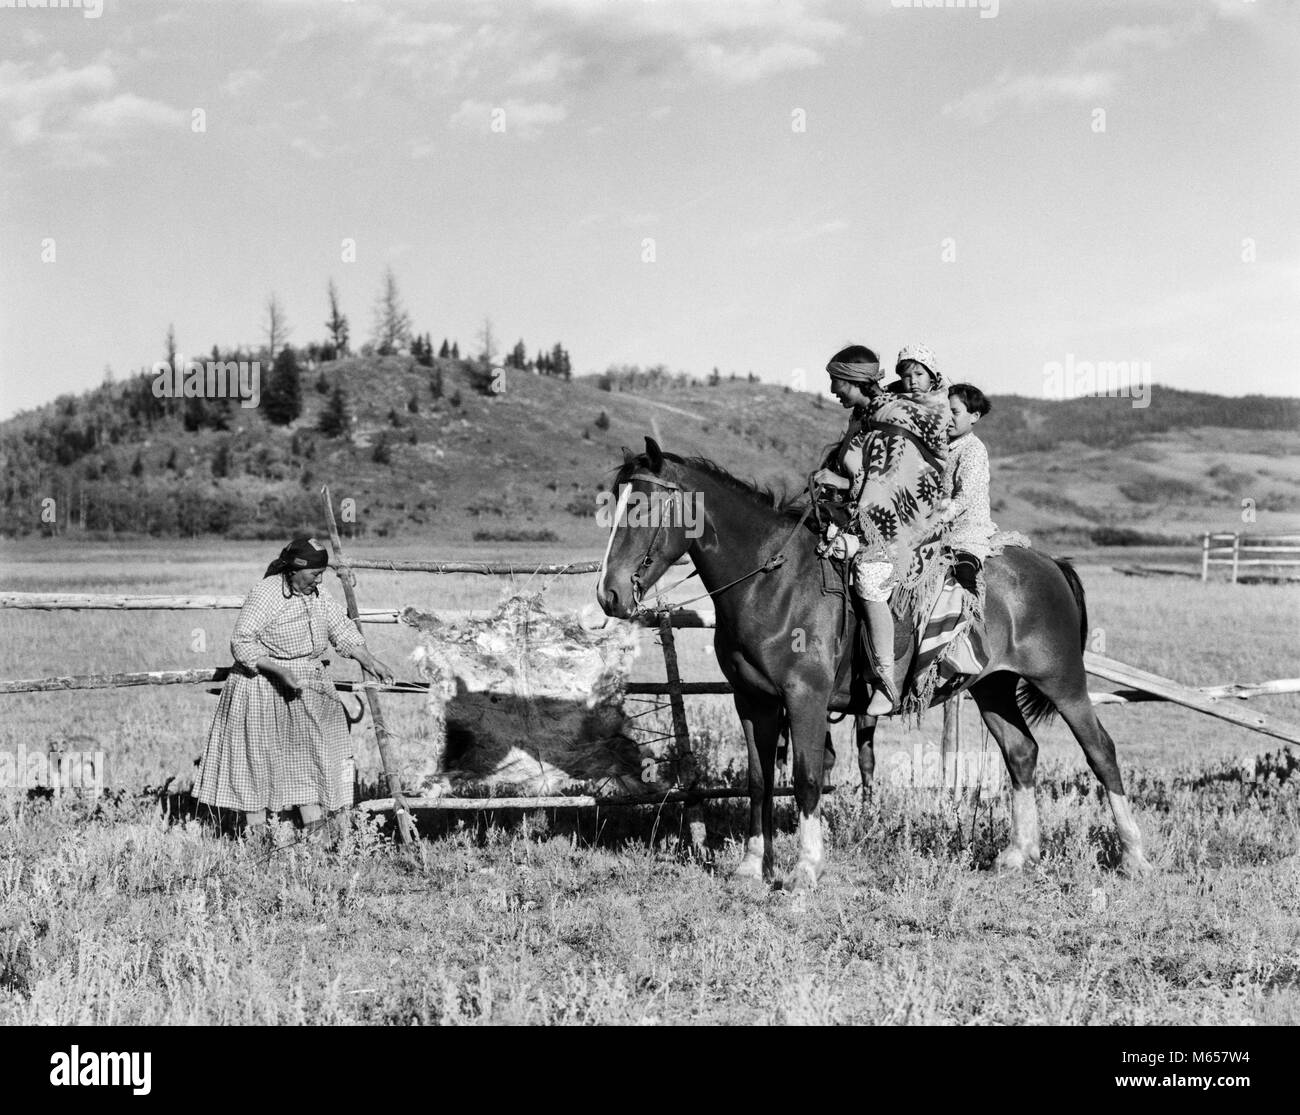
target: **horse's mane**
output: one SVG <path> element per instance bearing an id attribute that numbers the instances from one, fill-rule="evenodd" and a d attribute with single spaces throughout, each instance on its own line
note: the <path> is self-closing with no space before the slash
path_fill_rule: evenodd
<path id="1" fill-rule="evenodd" d="M 732 490 L 762 506 L 789 517 L 801 516 L 804 507 L 803 492 L 791 493 L 784 489 L 777 491 L 772 486 L 742 479 L 711 459 L 699 455 L 685 458 L 665 450 L 662 455 L 665 460 L 695 468 L 705 472 Z M 617 488 L 621 485 L 630 481 L 631 476 L 640 469 L 653 471 L 649 456 L 644 453 L 632 458 L 616 470 L 613 487 Z"/>

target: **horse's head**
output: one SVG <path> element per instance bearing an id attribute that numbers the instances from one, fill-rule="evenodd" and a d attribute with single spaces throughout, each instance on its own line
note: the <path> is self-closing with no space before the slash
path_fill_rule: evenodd
<path id="1" fill-rule="evenodd" d="M 599 517 L 603 525 L 608 515 L 610 535 L 597 587 L 597 601 L 606 614 L 626 619 L 640 608 L 643 595 L 689 548 L 693 539 L 698 536 L 701 510 L 698 491 L 691 490 L 680 458 L 665 455 L 653 438 L 646 437 L 646 452 L 637 456 L 625 449 L 625 462 L 619 470 L 610 493 L 602 493 Z"/>

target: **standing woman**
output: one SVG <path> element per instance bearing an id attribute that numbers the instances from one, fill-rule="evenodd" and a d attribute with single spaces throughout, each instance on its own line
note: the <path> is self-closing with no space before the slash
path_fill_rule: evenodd
<path id="1" fill-rule="evenodd" d="M 242 811 L 246 830 L 257 830 L 282 810 L 297 807 L 303 829 L 321 828 L 331 812 L 350 805 L 350 788 L 342 784 L 342 768 L 350 752 L 344 712 L 322 658 L 330 645 L 389 683 L 394 672 L 370 653 L 358 628 L 336 602 L 320 594 L 317 587 L 329 560 L 329 552 L 312 538 L 297 538 L 281 551 L 243 603 L 230 643 L 235 663 L 224 686 L 208 737 L 195 793 L 197 800 L 212 807 Z"/>

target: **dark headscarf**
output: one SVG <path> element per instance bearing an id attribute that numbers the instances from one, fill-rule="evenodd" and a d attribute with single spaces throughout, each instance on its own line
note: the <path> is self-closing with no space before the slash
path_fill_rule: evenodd
<path id="1" fill-rule="evenodd" d="M 290 542 L 281 552 L 278 558 L 271 562 L 266 571 L 264 577 L 293 572 L 303 569 L 318 569 L 327 567 L 329 562 L 329 551 L 313 538 L 299 537 Z"/>

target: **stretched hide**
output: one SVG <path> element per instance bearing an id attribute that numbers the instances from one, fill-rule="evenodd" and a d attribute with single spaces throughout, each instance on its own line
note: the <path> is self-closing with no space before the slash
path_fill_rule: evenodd
<path id="1" fill-rule="evenodd" d="M 538 595 L 507 598 L 489 618 L 448 620 L 407 607 L 400 618 L 425 636 L 412 657 L 429 685 L 426 738 L 399 744 L 404 787 L 423 796 L 458 792 L 545 795 L 579 787 L 593 793 L 639 793 L 661 789 L 658 783 L 642 781 L 642 753 L 628 731 L 629 723 L 621 705 L 625 684 L 637 647 L 637 630 L 633 624 L 612 621 L 599 631 L 586 631 L 576 619 L 547 614 Z"/>

